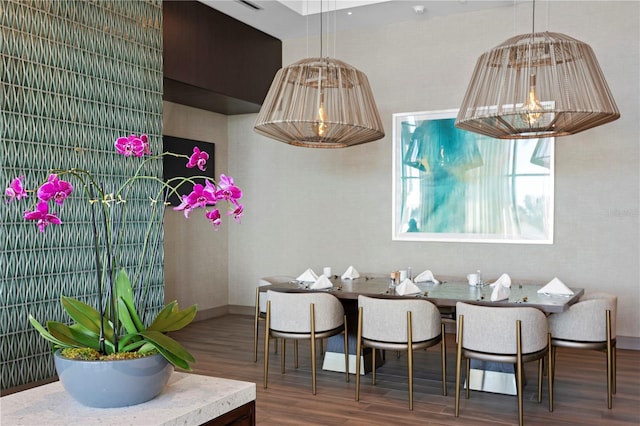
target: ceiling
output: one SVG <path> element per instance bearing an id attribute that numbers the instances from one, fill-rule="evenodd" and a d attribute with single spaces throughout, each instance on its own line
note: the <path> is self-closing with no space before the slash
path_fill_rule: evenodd
<path id="1" fill-rule="evenodd" d="M 434 17 L 514 5 L 514 0 L 498 1 L 468 0 L 350 0 L 198 0 L 202 3 L 281 40 L 306 36 L 320 33 L 320 10 L 322 9 L 323 28 L 326 33 L 378 26 L 399 22 L 421 20 L 427 20 Z"/>

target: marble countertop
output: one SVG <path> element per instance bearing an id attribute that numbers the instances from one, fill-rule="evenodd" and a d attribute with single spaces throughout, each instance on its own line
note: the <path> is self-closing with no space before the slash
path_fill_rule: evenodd
<path id="1" fill-rule="evenodd" d="M 174 372 L 162 393 L 150 401 L 135 406 L 118 408 L 93 408 L 84 406 L 72 399 L 65 391 L 60 382 L 55 382 L 6 396 L 0 398 L 0 423 L 4 425 L 138 425 L 188 425 L 201 424 L 256 399 L 256 385 L 253 383 L 179 372 Z"/>

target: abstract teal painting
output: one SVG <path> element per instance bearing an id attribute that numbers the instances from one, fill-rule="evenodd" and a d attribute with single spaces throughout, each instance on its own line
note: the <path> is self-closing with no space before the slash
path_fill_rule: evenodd
<path id="1" fill-rule="evenodd" d="M 393 239 L 411 241 L 501 242 L 508 243 L 553 244 L 554 159 L 554 138 L 499 140 L 459 129 L 454 126 L 457 109 L 431 112 L 399 113 L 393 115 Z"/>

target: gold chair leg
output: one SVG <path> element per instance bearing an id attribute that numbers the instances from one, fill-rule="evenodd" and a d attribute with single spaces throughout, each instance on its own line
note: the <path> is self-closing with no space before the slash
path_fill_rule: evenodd
<path id="1" fill-rule="evenodd" d="M 294 368 L 297 369 L 298 367 L 298 339 L 294 340 Z"/>
<path id="2" fill-rule="evenodd" d="M 552 343 L 552 338 L 551 333 L 548 333 L 548 346 L 549 350 L 547 356 L 548 354 L 547 371 L 548 382 L 549 406 L 549 412 L 553 412 L 553 402 L 554 404 L 553 397 L 554 399 L 553 390 L 553 384 L 554 386 L 553 377 L 555 368 L 554 366 L 555 358 L 552 352 L 553 348 Z"/>
<path id="3" fill-rule="evenodd" d="M 264 388 L 267 389 L 268 375 L 269 353 L 269 346 L 270 340 L 269 336 L 270 332 L 269 333 L 270 325 L 270 301 L 267 301 L 267 309 L 265 321 L 265 327 L 264 350 L 264 380 L 263 378 L 264 384 Z"/>
<path id="4" fill-rule="evenodd" d="M 612 409 L 613 378 L 613 361 L 612 363 L 613 355 L 612 343 L 611 328 L 611 311 L 607 309 L 606 314 L 606 343 L 607 369 L 606 367 L 607 375 L 607 403 L 608 409 Z"/>
<path id="5" fill-rule="evenodd" d="M 445 326 L 443 322 L 441 325 L 441 359 L 442 375 L 443 391 L 443 395 L 445 396 L 447 395 L 446 372 L 446 347 L 445 330 Z"/>
<path id="6" fill-rule="evenodd" d="M 349 364 L 349 353 L 348 336 L 347 317 L 345 314 L 343 319 L 344 323 L 344 342 L 345 364 L 345 370 L 346 382 L 350 381 L 349 373 L 350 375 Z"/>
<path id="7" fill-rule="evenodd" d="M 360 307 L 358 313 L 357 341 L 356 344 L 356 389 L 355 400 L 359 402 L 360 384 L 360 370 L 361 366 L 362 344 L 362 314 L 364 308 Z"/>
<path id="8" fill-rule="evenodd" d="M 286 339 L 282 338 L 281 341 L 281 374 L 284 374 L 285 372 L 285 368 L 286 348 Z"/>
<path id="9" fill-rule="evenodd" d="M 519 425 L 523 426 L 523 376 L 522 372 L 523 368 L 522 354 L 521 339 L 521 320 L 516 320 L 516 338 L 517 344 L 516 348 L 517 352 L 516 371 L 516 379 L 517 393 L 518 405 Z"/>
<path id="10" fill-rule="evenodd" d="M 315 315 L 314 304 L 310 304 L 310 318 L 311 324 L 310 322 L 311 338 L 311 356 L 312 378 L 312 391 L 313 395 L 316 395 L 316 349 L 315 326 Z"/>
<path id="11" fill-rule="evenodd" d="M 466 399 L 469 399 L 470 395 L 470 360 L 468 357 L 465 361 L 466 386 L 465 389 L 466 395 Z"/>
<path id="12" fill-rule="evenodd" d="M 412 336 L 412 318 L 411 311 L 407 311 L 407 341 L 408 348 L 407 352 L 408 360 L 408 374 L 409 396 L 409 409 L 413 411 L 413 359 Z"/>
<path id="13" fill-rule="evenodd" d="M 459 315 L 458 322 L 457 344 L 456 353 L 455 394 L 455 417 L 459 417 L 459 409 L 460 387 L 460 378 L 462 358 L 462 345 L 463 319 L 463 315 Z"/>
<path id="14" fill-rule="evenodd" d="M 538 395 L 537 402 L 541 404 L 542 392 L 542 388 L 543 368 L 543 363 L 544 357 L 538 360 Z"/>
<path id="15" fill-rule="evenodd" d="M 374 347 L 371 348 L 372 366 L 372 384 L 375 385 L 376 383 L 376 348 Z"/>

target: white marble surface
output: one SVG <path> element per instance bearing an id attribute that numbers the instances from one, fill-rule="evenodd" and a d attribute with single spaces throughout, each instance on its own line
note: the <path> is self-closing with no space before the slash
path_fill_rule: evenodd
<path id="1" fill-rule="evenodd" d="M 174 372 L 162 393 L 152 400 L 135 406 L 119 408 L 93 408 L 84 406 L 72 399 L 64 390 L 59 381 L 6 396 L 0 398 L 0 425 L 76 425 L 80 426 L 99 425 L 198 425 L 215 418 L 256 399 L 256 388 L 254 383 L 184 373 Z"/>

